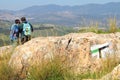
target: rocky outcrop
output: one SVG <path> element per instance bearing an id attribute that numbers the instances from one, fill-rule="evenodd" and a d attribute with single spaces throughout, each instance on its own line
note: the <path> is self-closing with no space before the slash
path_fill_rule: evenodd
<path id="1" fill-rule="evenodd" d="M 0 47 L 0 57 L 4 56 L 5 55 L 9 55 L 11 52 L 12 54 L 13 48 L 14 50 L 13 46 L 2 46 L 4 47 Z"/>
<path id="2" fill-rule="evenodd" d="M 95 59 L 91 60 L 91 54 L 90 47 L 93 45 L 102 44 L 107 42 L 111 42 L 112 44 L 111 49 L 116 53 L 120 52 L 120 33 L 108 34 L 104 34 L 86 33 L 72 33 L 67 35 L 59 37 L 41 37 L 35 38 L 26 43 L 22 45 L 17 46 L 14 51 L 9 62 L 10 66 L 11 65 L 18 69 L 16 70 L 21 70 L 23 67 L 28 66 L 32 66 L 30 65 L 40 63 L 44 60 L 51 59 L 55 57 L 56 55 L 62 57 L 60 58 L 64 60 L 67 59 L 69 60 L 69 65 L 74 67 L 76 73 L 77 72 L 81 72 L 81 74 L 83 70 L 83 73 L 87 69 L 92 70 L 90 71 L 99 70 L 101 68 L 100 63 L 98 60 L 96 63 Z M 93 66 L 97 67 L 93 69 L 89 69 L 93 67 Z"/>

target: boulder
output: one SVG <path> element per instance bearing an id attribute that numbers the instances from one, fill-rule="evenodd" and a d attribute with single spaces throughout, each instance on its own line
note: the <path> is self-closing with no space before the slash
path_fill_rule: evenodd
<path id="1" fill-rule="evenodd" d="M 68 59 L 69 61 L 69 65 L 74 67 L 76 73 L 77 72 L 82 72 L 82 69 L 83 71 L 87 71 L 83 69 L 86 69 L 87 69 L 92 71 L 93 69 L 90 69 L 92 65 L 97 67 L 96 68 L 94 68 L 99 70 L 100 66 L 101 65 L 97 62 L 98 63 L 94 63 L 95 59 L 91 60 L 92 56 L 91 55 L 91 51 L 90 49 L 92 45 L 103 44 L 107 42 L 111 42 L 111 48 L 115 53 L 120 51 L 120 40 L 119 35 L 120 33 L 102 34 L 97 34 L 93 33 L 89 32 L 91 33 L 71 33 L 67 35 L 58 37 L 41 37 L 35 38 L 29 41 L 22 45 L 17 46 L 14 51 L 9 62 L 9 64 L 17 69 L 17 70 L 21 70 L 23 67 L 28 66 L 32 66 L 30 65 L 40 63 L 44 60 L 49 60 L 53 59 L 56 55 L 62 57 L 60 58 L 64 60 Z M 99 66 L 97 66 L 98 64 Z M 92 63 L 94 64 L 91 64 Z"/>
<path id="2" fill-rule="evenodd" d="M 14 49 L 13 46 L 2 46 L 4 47 L 0 47 L 0 57 L 3 57 L 5 55 L 9 55 L 13 50 Z"/>

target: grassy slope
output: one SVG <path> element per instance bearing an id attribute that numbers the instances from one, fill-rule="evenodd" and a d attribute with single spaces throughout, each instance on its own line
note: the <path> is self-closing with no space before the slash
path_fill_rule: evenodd
<path id="1" fill-rule="evenodd" d="M 44 37 L 49 36 L 61 36 L 72 32 L 76 32 L 72 27 L 60 26 L 53 25 L 49 24 L 33 24 L 34 29 L 35 27 L 33 34 L 32 32 L 32 37 L 35 37 L 46 36 Z M 11 31 L 9 31 L 11 24 L 10 22 L 2 22 L 4 21 L 0 22 L 0 37 L 1 35 L 0 40 L 0 46 L 2 46 L 10 44 L 9 36 L 9 32 Z M 48 27 L 44 29 L 43 29 L 40 27 Z M 54 28 L 48 28 L 52 26 Z"/>

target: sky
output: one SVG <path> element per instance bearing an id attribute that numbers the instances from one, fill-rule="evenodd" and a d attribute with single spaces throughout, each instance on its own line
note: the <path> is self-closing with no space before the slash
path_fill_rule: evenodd
<path id="1" fill-rule="evenodd" d="M 0 9 L 15 10 L 19 10 L 29 7 L 36 5 L 46 5 L 51 4 L 64 5 L 62 6 L 67 5 L 73 6 L 76 5 L 82 5 L 92 3 L 104 4 L 110 2 L 120 2 L 120 0 L 0 0 Z"/>

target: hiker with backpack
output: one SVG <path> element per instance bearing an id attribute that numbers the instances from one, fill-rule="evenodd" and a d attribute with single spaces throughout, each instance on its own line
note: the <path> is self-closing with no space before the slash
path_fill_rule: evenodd
<path id="1" fill-rule="evenodd" d="M 21 22 L 22 22 L 20 26 L 21 40 L 21 44 L 23 44 L 28 41 L 31 40 L 31 34 L 33 31 L 33 26 L 27 21 L 25 17 L 23 17 L 21 18 Z"/>
<path id="2" fill-rule="evenodd" d="M 14 24 L 11 26 L 10 31 L 10 39 L 12 44 L 15 43 L 17 43 L 18 45 L 19 41 L 19 26 L 18 25 L 20 24 L 20 20 L 18 19 L 16 19 Z"/>

